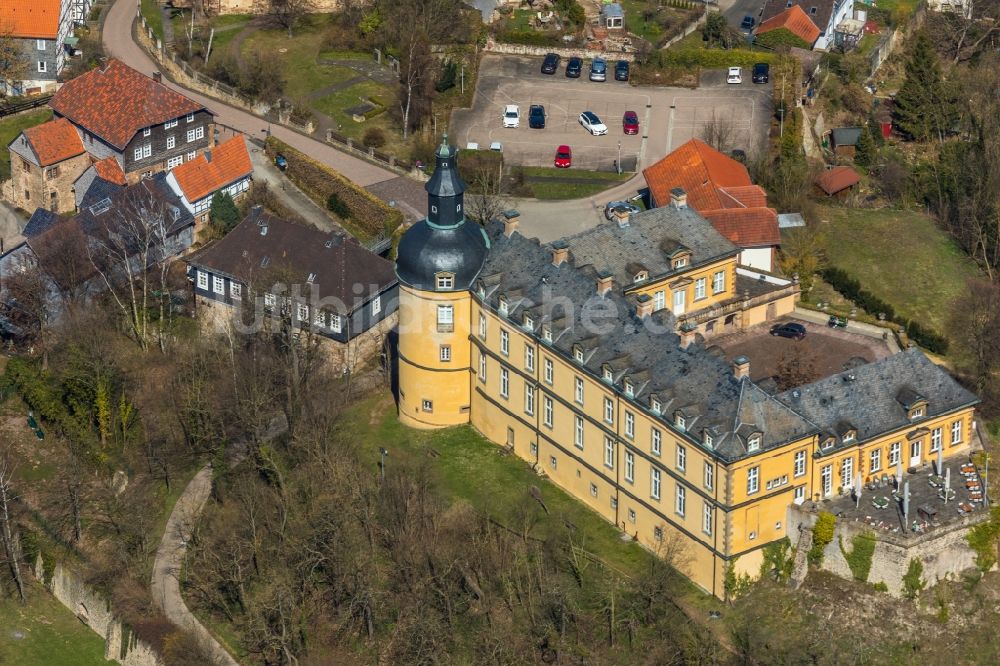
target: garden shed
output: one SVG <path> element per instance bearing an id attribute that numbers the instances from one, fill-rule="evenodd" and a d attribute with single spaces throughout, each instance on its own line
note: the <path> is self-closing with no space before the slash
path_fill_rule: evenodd
<path id="1" fill-rule="evenodd" d="M 621 5 L 617 3 L 611 3 L 603 5 L 600 16 L 600 25 L 609 30 L 620 30 L 624 29 L 624 11 Z"/>

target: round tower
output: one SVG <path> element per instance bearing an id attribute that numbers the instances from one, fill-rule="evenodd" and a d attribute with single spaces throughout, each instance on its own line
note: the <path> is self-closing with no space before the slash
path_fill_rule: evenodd
<path id="1" fill-rule="evenodd" d="M 448 142 L 446 134 L 436 153 L 436 169 L 425 187 L 428 194 L 428 216 L 408 229 L 401 238 L 397 251 L 396 272 L 400 282 L 398 357 L 399 415 L 404 424 L 419 428 L 437 428 L 468 422 L 471 398 L 471 287 L 483 266 L 488 250 L 488 239 L 479 223 L 464 219 L 464 184 L 457 170 L 456 151 Z"/>

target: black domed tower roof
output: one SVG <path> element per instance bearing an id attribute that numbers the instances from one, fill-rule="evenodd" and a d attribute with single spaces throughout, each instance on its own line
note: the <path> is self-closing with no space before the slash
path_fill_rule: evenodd
<path id="1" fill-rule="evenodd" d="M 429 291 L 461 291 L 469 288 L 483 266 L 489 247 L 488 240 L 480 224 L 464 219 L 464 196 L 465 184 L 458 173 L 455 148 L 449 145 L 446 134 L 436 154 L 436 170 L 425 187 L 428 193 L 428 217 L 415 224 L 402 235 L 397 251 L 396 272 L 401 282 L 417 289 Z M 450 276 L 451 280 L 444 280 L 439 288 L 438 276 Z"/>

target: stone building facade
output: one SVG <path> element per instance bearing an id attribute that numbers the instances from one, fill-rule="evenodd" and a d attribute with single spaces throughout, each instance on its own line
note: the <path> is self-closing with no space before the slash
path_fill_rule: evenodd
<path id="1" fill-rule="evenodd" d="M 32 128 L 24 129 L 8 146 L 11 163 L 11 179 L 4 187 L 4 197 L 15 206 L 28 211 L 43 208 L 56 213 L 71 212 L 75 210 L 74 183 L 78 176 L 90 166 L 91 160 L 73 126 L 64 119 L 57 119 Z"/>

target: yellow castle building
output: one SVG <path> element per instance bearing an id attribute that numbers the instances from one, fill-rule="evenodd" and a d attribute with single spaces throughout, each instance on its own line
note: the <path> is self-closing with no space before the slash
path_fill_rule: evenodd
<path id="1" fill-rule="evenodd" d="M 743 356 L 730 363 L 703 343 L 714 334 L 753 326 L 793 311 L 798 284 L 737 266 L 739 250 L 685 203 L 685 192 L 674 190 L 671 205 L 627 216 L 546 245 L 519 233 L 516 217 L 482 226 L 464 217 L 464 185 L 458 173 L 455 150 L 444 141 L 437 152 L 435 173 L 427 184 L 429 215 L 402 235 L 395 268 L 400 281 L 398 365 L 400 421 L 415 428 L 437 428 L 470 423 L 489 439 L 510 449 L 613 524 L 653 550 L 670 547 L 676 564 L 698 585 L 721 598 L 727 570 L 757 575 L 764 547 L 788 535 L 788 506 L 828 498 L 901 466 L 915 467 L 938 457 L 968 453 L 976 398 L 915 348 L 783 393 L 769 393 L 749 379 L 749 361 Z"/>

